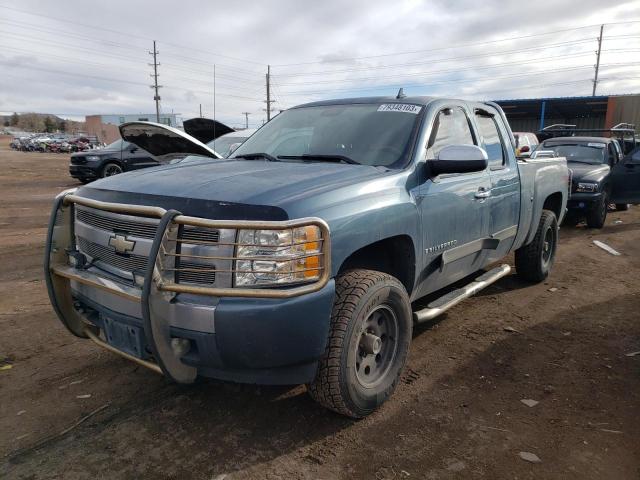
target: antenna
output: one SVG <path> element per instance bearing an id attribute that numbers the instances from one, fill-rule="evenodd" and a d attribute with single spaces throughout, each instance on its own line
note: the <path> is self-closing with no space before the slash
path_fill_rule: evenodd
<path id="1" fill-rule="evenodd" d="M 400 88 L 397 94 L 396 99 L 401 99 L 406 97 L 405 93 L 404 92 L 403 88 Z"/>

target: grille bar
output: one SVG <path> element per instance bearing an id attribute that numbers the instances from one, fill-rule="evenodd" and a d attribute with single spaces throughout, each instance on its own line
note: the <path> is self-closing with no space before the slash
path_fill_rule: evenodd
<path id="1" fill-rule="evenodd" d="M 96 261 L 110 265 L 116 268 L 130 272 L 144 273 L 147 267 L 148 261 L 147 257 L 136 255 L 119 255 L 111 248 L 100 245 L 90 241 L 82 237 L 78 237 L 78 245 L 81 251 L 89 255 Z"/>
<path id="2" fill-rule="evenodd" d="M 120 231 L 143 238 L 153 239 L 157 229 L 157 225 L 138 222 L 124 219 L 120 219 L 98 214 L 84 209 L 78 209 L 76 213 L 76 218 L 81 222 L 99 229 L 113 232 Z"/>

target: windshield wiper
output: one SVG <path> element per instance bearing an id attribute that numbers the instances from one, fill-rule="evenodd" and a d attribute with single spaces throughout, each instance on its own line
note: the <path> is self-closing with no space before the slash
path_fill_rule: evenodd
<path id="1" fill-rule="evenodd" d="M 249 160 L 263 158 L 269 161 L 275 162 L 280 161 L 277 159 L 281 157 L 277 158 L 267 153 L 259 152 L 257 153 L 252 153 L 239 155 L 231 157 L 230 159 L 245 159 Z"/>
<path id="2" fill-rule="evenodd" d="M 340 155 L 311 154 L 303 154 L 301 155 L 280 155 L 276 158 L 281 159 L 288 159 L 311 160 L 329 161 L 336 162 L 343 162 L 341 163 L 360 165 L 360 163 L 346 156 Z"/>

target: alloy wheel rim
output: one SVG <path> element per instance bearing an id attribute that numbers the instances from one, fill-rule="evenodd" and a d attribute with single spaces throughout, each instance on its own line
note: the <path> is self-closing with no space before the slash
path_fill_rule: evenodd
<path id="1" fill-rule="evenodd" d="M 122 169 L 119 166 L 115 165 L 110 165 L 105 171 L 105 177 L 107 177 L 115 175 L 122 173 Z"/>
<path id="2" fill-rule="evenodd" d="M 365 388 L 372 388 L 384 381 L 394 362 L 398 351 L 398 342 L 399 326 L 397 317 L 391 307 L 387 305 L 380 305 L 371 311 L 365 320 L 358 342 L 355 347 L 355 371 L 358 382 Z"/>

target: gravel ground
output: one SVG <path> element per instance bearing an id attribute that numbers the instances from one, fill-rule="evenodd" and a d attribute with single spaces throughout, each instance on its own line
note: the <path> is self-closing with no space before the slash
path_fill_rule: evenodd
<path id="1" fill-rule="evenodd" d="M 48 302 L 42 275 L 42 257 L 46 223 L 54 194 L 77 184 L 67 174 L 68 156 L 11 152 L 6 138 L 0 140 L 0 185 L 5 205 L 0 215 L 0 477 L 4 478 L 183 478 L 227 480 L 256 478 L 319 479 L 485 478 L 490 479 L 640 479 L 640 355 L 628 355 L 640 351 L 640 207 L 611 213 L 603 230 L 564 226 L 554 272 L 545 284 L 527 285 L 511 275 L 432 323 L 417 327 L 403 380 L 392 399 L 370 418 L 355 422 L 322 409 L 307 397 L 304 387 L 257 387 L 203 380 L 189 387 L 174 386 L 163 378 L 69 334 L 57 320 Z M 592 244 L 597 238 L 622 253 L 613 256 Z M 539 403 L 528 407 L 522 400 L 534 400 Z"/>

